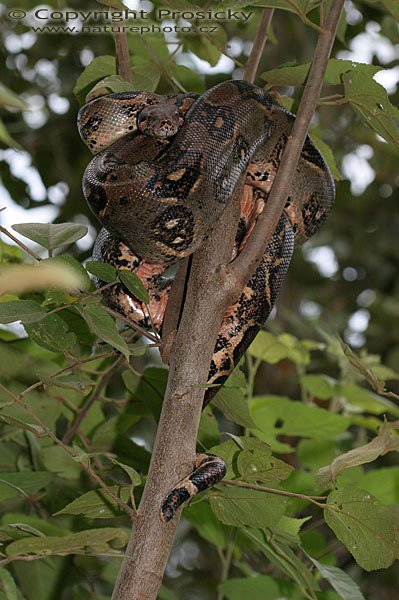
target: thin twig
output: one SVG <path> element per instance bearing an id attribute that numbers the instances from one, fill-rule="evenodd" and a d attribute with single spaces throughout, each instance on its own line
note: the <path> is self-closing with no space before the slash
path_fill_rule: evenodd
<path id="1" fill-rule="evenodd" d="M 312 117 L 319 98 L 324 76 L 335 37 L 343 7 L 344 0 L 336 0 L 331 6 L 324 28 L 319 34 L 314 57 L 309 73 L 297 115 L 285 147 L 267 203 L 267 206 L 259 217 L 254 230 L 245 247 L 227 269 L 233 281 L 235 280 L 237 287 L 236 291 L 237 295 L 256 269 L 264 252 L 265 247 L 270 240 L 276 228 L 292 185 L 297 165 Z"/>
<path id="2" fill-rule="evenodd" d="M 230 540 L 227 547 L 225 557 L 221 549 L 221 555 L 220 556 L 222 564 L 222 571 L 220 581 L 220 583 L 227 581 L 229 577 L 229 573 L 234 552 L 235 545 L 237 534 L 237 528 L 234 528 L 231 533 Z M 220 589 L 216 600 L 223 600 L 224 594 Z"/>
<path id="3" fill-rule="evenodd" d="M 254 83 L 255 78 L 263 52 L 267 39 L 267 33 L 273 16 L 274 10 L 273 8 L 264 8 L 262 12 L 261 20 L 258 28 L 252 49 L 244 70 L 243 79 L 250 83 Z"/>
<path id="4" fill-rule="evenodd" d="M 223 479 L 222 483 L 228 485 L 249 489 L 266 492 L 282 496 L 290 497 L 298 499 L 305 500 L 314 504 L 321 508 L 325 508 L 326 504 L 317 501 L 320 500 L 326 500 L 327 496 L 316 496 L 301 494 L 279 489 L 255 484 L 251 484 L 236 480 L 231 480 Z"/>
<path id="5" fill-rule="evenodd" d="M 180 511 L 169 524 L 164 523 L 159 510 L 163 500 L 172 487 L 192 466 L 204 393 L 198 386 L 206 381 L 216 338 L 225 309 L 234 293 L 238 295 L 254 270 L 263 253 L 265 245 L 265 234 L 258 229 L 259 246 L 251 245 L 252 256 L 247 252 L 243 272 L 233 270 L 234 261 L 228 268 L 239 218 L 240 201 L 244 180 L 243 176 L 223 214 L 223 227 L 214 228 L 205 242 L 194 255 L 183 311 L 170 362 L 169 377 L 148 474 L 142 497 L 133 526 L 133 530 L 112 596 L 113 600 L 154 600 L 158 592 L 179 519 Z M 315 56 L 313 74 L 315 83 L 320 84 L 309 88 L 303 100 L 306 105 L 298 116 L 296 133 L 300 136 L 298 152 L 295 144 L 289 144 L 285 153 L 285 161 L 294 173 L 311 117 L 318 98 L 323 77 L 344 0 L 337 0 L 332 3 L 326 24 L 326 31 L 321 32 Z M 278 188 L 271 211 L 271 218 L 275 218 L 270 230 L 270 238 L 275 230 L 291 185 L 291 180 L 287 190 Z M 263 217 L 263 228 L 269 217 L 269 203 L 258 221 Z"/>
<path id="6" fill-rule="evenodd" d="M 152 341 L 155 345 L 159 345 L 159 338 L 149 332 L 139 325 L 133 322 L 118 312 L 106 306 L 102 306 L 104 310 L 114 317 L 120 320 L 126 324 L 134 330 L 139 332 L 145 337 Z"/>
<path id="7" fill-rule="evenodd" d="M 131 83 L 132 81 L 132 74 L 130 65 L 130 61 L 129 52 L 126 33 L 122 31 L 122 32 L 115 31 L 114 36 L 116 59 L 116 63 L 117 73 L 122 77 L 128 82 Z"/>
<path id="8" fill-rule="evenodd" d="M 49 376 L 48 379 L 43 379 L 39 380 L 30 386 L 20 393 L 18 397 L 21 399 L 34 390 L 41 386 L 46 386 L 52 380 L 67 372 L 71 371 L 75 368 L 85 363 L 92 362 L 96 360 L 109 358 L 115 356 L 117 356 L 118 352 L 108 352 L 110 353 L 105 353 L 91 356 L 85 359 L 80 359 L 74 363 L 68 366 L 61 369 L 55 373 Z"/>
<path id="9" fill-rule="evenodd" d="M 19 247 L 32 256 L 35 260 L 40 261 L 42 260 L 42 258 L 22 242 L 12 234 L 6 229 L 4 227 L 0 226 L 0 232 L 7 236 L 16 243 Z"/>
<path id="10" fill-rule="evenodd" d="M 132 519 L 136 513 L 129 506 L 116 495 L 113 492 L 97 474 L 91 467 L 78 457 L 77 453 L 64 444 L 43 422 L 36 414 L 27 403 L 24 402 L 7 388 L 0 383 L 0 389 L 10 397 L 30 415 L 46 436 L 50 438 L 53 442 L 59 446 L 74 460 L 79 463 L 82 469 L 86 471 L 91 478 L 103 489 L 106 494 L 112 498 L 122 511 L 129 515 Z M 38 431 L 35 435 L 39 435 Z"/>
<path id="11" fill-rule="evenodd" d="M 94 403 L 100 398 L 103 391 L 106 387 L 110 379 L 114 374 L 122 363 L 126 360 L 124 356 L 120 355 L 108 369 L 103 372 L 99 379 L 96 387 L 86 402 L 80 410 L 76 418 L 63 437 L 62 441 L 66 444 L 69 444 L 72 439 L 77 432 L 82 422 L 87 415 Z"/>

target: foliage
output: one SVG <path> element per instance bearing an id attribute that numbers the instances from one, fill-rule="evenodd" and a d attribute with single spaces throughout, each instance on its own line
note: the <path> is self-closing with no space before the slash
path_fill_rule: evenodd
<path id="1" fill-rule="evenodd" d="M 179 539 L 159 598 L 238 598 L 341 599 L 383 598 L 387 584 L 368 571 L 385 569 L 397 586 L 398 535 L 399 471 L 397 464 L 399 396 L 392 390 L 399 377 L 395 367 L 399 353 L 394 269 L 397 250 L 392 243 L 392 199 L 397 185 L 398 112 L 394 100 L 373 77 L 382 67 L 335 57 L 329 63 L 315 134 L 338 179 L 345 157 L 366 146 L 375 150 L 370 160 L 376 177 L 361 197 L 351 197 L 347 180 L 338 182 L 336 208 L 323 232 L 296 256 L 275 317 L 258 336 L 243 361 L 202 416 L 197 448 L 214 451 L 228 462 L 227 479 L 186 507 Z M 129 531 L 129 517 L 141 498 L 168 373 L 156 354 L 157 335 L 150 331 L 147 338 L 108 311 L 90 275 L 108 284 L 119 280 L 144 304 L 149 299 L 139 280 L 131 274 L 96 261 L 86 261 L 92 234 L 90 214 L 82 204 L 79 180 L 90 157 L 78 138 L 74 124 L 78 104 L 72 99 L 72 88 L 80 104 L 89 96 L 127 89 L 116 73 L 112 35 L 37 34 L 25 54 L 27 23 L 6 21 L 4 36 L 15 35 L 21 50 L 3 50 L 7 66 L 0 102 L 5 109 L 0 134 L 2 144 L 26 150 L 45 187 L 44 205 L 58 206 L 58 224 L 22 222 L 7 230 L 21 245 L 10 245 L 6 230 L 1 246 L 1 281 L 13 281 L 0 296 L 0 415 L 2 442 L 0 485 L 1 520 L 0 599 L 109 598 Z M 217 32 L 207 35 L 179 33 L 172 48 L 162 34 L 129 35 L 133 87 L 167 93 L 188 89 L 199 92 L 228 76 L 218 73 L 205 76 L 173 59 L 183 50 L 216 66 L 228 41 L 241 39 L 241 51 L 233 57 L 237 70 L 246 62 L 245 43 L 253 39 L 258 17 L 245 23 L 221 22 Z M 272 39 L 261 65 L 259 83 L 275 86 L 283 95 L 292 85 L 294 110 L 308 70 L 320 2 L 235 2 L 236 10 L 276 6 Z M 361 3 L 362 19 L 341 29 L 337 49 L 342 50 L 372 22 L 378 21 L 383 39 L 395 41 L 394 2 Z M 13 173 L 9 155 L 2 153 L 2 181 L 13 199 L 28 211 L 36 206 L 27 178 Z M 330 279 L 317 271 L 314 250 L 329 248 L 338 266 Z M 360 343 L 349 323 L 358 310 L 367 312 L 371 323 Z M 42 97 L 44 122 L 34 132 L 26 106 Z M 54 93 L 69 98 L 70 108 L 64 115 L 52 110 Z M 59 206 L 54 203 L 54 189 L 64 182 L 68 190 Z M 193 9 L 193 2 L 175 1 L 176 10 Z M 27 239 L 37 244 L 28 255 L 23 248 Z M 67 269 L 73 283 L 61 285 Z M 87 55 L 95 57 L 84 70 Z"/>

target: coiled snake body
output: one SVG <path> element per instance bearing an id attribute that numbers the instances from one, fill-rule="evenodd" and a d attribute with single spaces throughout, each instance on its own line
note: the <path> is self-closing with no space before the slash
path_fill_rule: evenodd
<path id="1" fill-rule="evenodd" d="M 262 89 L 242 81 L 229 81 L 217 85 L 200 96 L 193 94 L 166 96 L 134 91 L 108 95 L 95 99 L 81 109 L 78 120 L 80 134 L 95 156 L 86 169 L 83 179 L 83 190 L 91 209 L 103 225 L 95 245 L 94 258 L 137 273 L 150 293 L 150 304 L 145 306 L 132 296 L 122 284 L 116 284 L 103 292 L 106 303 L 136 323 L 162 331 L 162 324 L 171 284 L 163 275 L 170 265 L 196 251 L 214 226 L 222 226 L 223 211 L 237 186 L 244 179 L 240 217 L 232 259 L 241 251 L 265 205 L 294 117 L 280 106 Z M 226 380 L 272 310 L 290 262 L 294 245 L 303 242 L 316 232 L 330 212 L 334 196 L 334 186 L 330 172 L 319 152 L 307 137 L 295 174 L 293 185 L 282 216 L 258 268 L 245 287 L 236 303 L 228 307 L 223 318 L 209 372 L 208 384 L 221 384 Z M 225 473 L 225 463 L 216 457 L 200 454 L 195 461 L 195 470 L 171 491 L 161 509 L 161 517 L 168 522 L 184 501 L 222 478 Z M 206 390 L 204 405 L 215 395 L 215 387 Z"/>

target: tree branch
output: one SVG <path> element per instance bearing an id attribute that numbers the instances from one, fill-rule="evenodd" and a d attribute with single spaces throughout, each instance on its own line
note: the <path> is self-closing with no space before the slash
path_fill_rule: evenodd
<path id="1" fill-rule="evenodd" d="M 127 37 L 125 32 L 119 32 L 115 31 L 114 36 L 116 59 L 116 69 L 118 74 L 131 84 L 132 80 L 132 75 L 131 71 L 130 62 L 129 51 L 127 41 Z"/>
<path id="2" fill-rule="evenodd" d="M 162 335 L 161 356 L 164 363 L 169 364 L 170 355 L 172 351 L 179 320 L 181 315 L 182 306 L 189 270 L 189 259 L 187 258 L 180 262 L 179 269 L 173 282 L 171 292 L 169 297 L 162 328 Z M 262 15 L 252 49 L 247 63 L 245 67 L 243 78 L 250 83 L 253 83 L 267 39 L 267 33 L 275 10 L 266 8 L 262 10 Z"/>
<path id="3" fill-rule="evenodd" d="M 125 356 L 120 355 L 113 363 L 110 367 L 103 372 L 100 377 L 96 387 L 86 402 L 80 410 L 71 426 L 67 430 L 62 440 L 65 444 L 69 444 L 72 439 L 77 432 L 82 422 L 87 415 L 94 403 L 100 398 L 110 379 L 115 373 L 119 367 L 125 360 Z"/>
<path id="4" fill-rule="evenodd" d="M 294 134 L 300 136 L 298 141 L 291 136 L 286 149 L 279 183 L 277 174 L 273 189 L 278 185 L 255 229 L 256 240 L 247 244 L 245 255 L 238 266 L 237 261 L 229 265 L 239 215 L 243 178 L 223 216 L 223 227 L 215 227 L 202 247 L 194 254 L 182 316 L 171 357 L 169 378 L 147 480 L 133 526 L 132 533 L 113 593 L 112 600 L 155 600 L 172 545 L 174 535 L 179 519 L 179 513 L 168 525 L 161 520 L 160 509 L 163 500 L 174 484 L 192 469 L 204 390 L 199 385 L 206 383 L 215 342 L 225 308 L 234 300 L 257 266 L 265 247 L 266 235 L 271 236 L 278 223 L 320 90 L 344 0 L 336 0 L 332 5 L 324 30 L 320 33 L 314 60 L 299 112 Z M 283 179 L 287 174 L 291 177 L 285 187 Z M 270 219 L 272 224 L 265 232 L 264 228 Z"/>
<path id="5" fill-rule="evenodd" d="M 325 28 L 320 31 L 314 57 L 303 93 L 298 112 L 284 151 L 281 160 L 267 203 L 267 207 L 260 216 L 253 232 L 245 247 L 239 255 L 230 266 L 231 273 L 236 280 L 238 292 L 256 270 L 267 244 L 270 240 L 276 228 L 291 188 L 296 168 L 313 114 L 319 98 L 328 61 L 336 34 L 343 6 L 345 0 L 336 0 L 332 4 L 327 18 L 325 22 Z"/>
<path id="6" fill-rule="evenodd" d="M 160 508 L 163 500 L 174 484 L 192 469 L 204 393 L 204 389 L 198 386 L 206 382 L 217 334 L 226 305 L 226 288 L 222 265 L 229 261 L 232 250 L 239 217 L 240 201 L 243 182 L 241 181 L 234 198 L 224 214 L 223 228 L 216 227 L 200 250 L 194 255 L 184 308 L 171 357 L 169 378 L 147 480 L 134 524 L 132 534 L 113 594 L 113 600 L 155 600 L 160 585 L 179 519 L 178 513 L 168 525 L 160 519 Z"/>
<path id="7" fill-rule="evenodd" d="M 270 26 L 274 11 L 274 8 L 265 8 L 262 12 L 261 20 L 258 28 L 253 46 L 244 71 L 243 79 L 250 83 L 254 83 L 255 78 L 267 39 L 267 33 Z"/>

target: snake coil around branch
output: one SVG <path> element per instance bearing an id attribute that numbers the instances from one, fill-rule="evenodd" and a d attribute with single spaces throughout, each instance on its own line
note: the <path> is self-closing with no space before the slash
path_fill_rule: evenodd
<path id="1" fill-rule="evenodd" d="M 277 169 L 295 117 L 284 109 L 263 89 L 242 81 L 228 81 L 217 85 L 200 96 L 193 93 L 164 96 L 142 91 L 124 92 L 96 98 L 82 108 L 78 117 L 78 127 L 83 140 L 95 155 L 86 170 L 83 179 L 84 194 L 92 210 L 103 226 L 95 243 L 94 258 L 133 272 L 139 277 L 149 292 L 150 302 L 145 306 L 120 283 L 108 288 L 102 293 L 106 303 L 125 317 L 147 329 L 153 327 L 162 335 L 162 325 L 172 281 L 165 275 L 170 266 L 197 250 L 214 227 L 223 227 L 223 211 L 243 183 L 240 217 L 231 260 L 241 252 L 267 202 Z M 235 303 L 226 309 L 216 342 L 208 377 L 204 406 L 211 400 L 218 388 L 229 376 L 271 312 L 283 283 L 295 246 L 305 241 L 318 230 L 330 213 L 334 197 L 334 185 L 328 166 L 308 136 L 301 153 L 290 194 L 277 227 L 258 267 L 244 287 Z M 225 464 L 217 457 L 201 454 L 194 459 L 194 471 L 172 489 L 161 506 L 161 519 L 169 521 L 182 503 L 221 479 L 225 473 Z"/>

